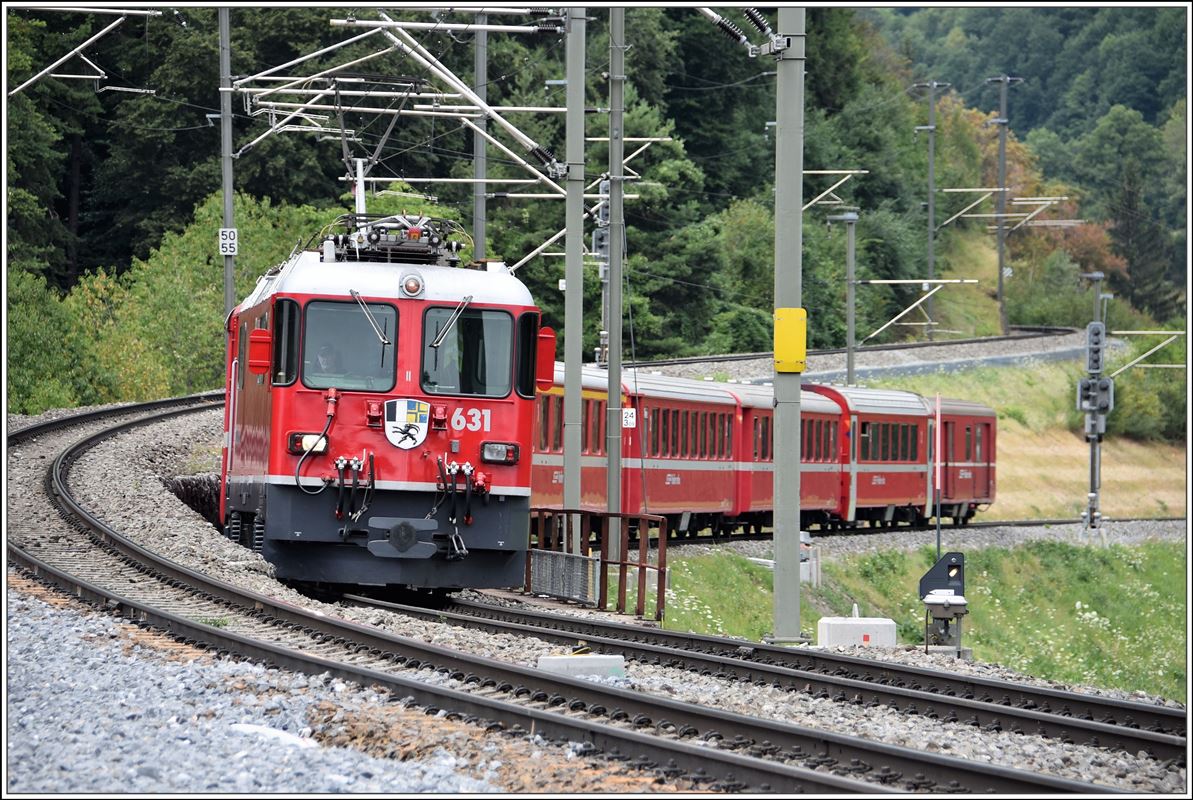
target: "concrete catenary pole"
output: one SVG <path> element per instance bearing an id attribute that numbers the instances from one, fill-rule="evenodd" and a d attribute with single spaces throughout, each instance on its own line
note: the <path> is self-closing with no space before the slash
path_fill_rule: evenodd
<path id="1" fill-rule="evenodd" d="M 846 385 L 855 385 L 855 353 L 856 343 L 855 310 L 855 227 L 858 217 L 857 211 L 850 210 L 827 218 L 829 222 L 843 221 L 846 226 L 846 311 L 847 333 L 847 368 Z"/>
<path id="2" fill-rule="evenodd" d="M 219 45 L 221 100 L 221 150 L 223 202 L 223 228 L 234 229 L 233 203 L 232 121 L 230 30 L 230 8 L 221 6 L 218 10 Z M 224 284 L 225 316 L 230 313 L 235 304 L 235 255 L 224 254 Z"/>
<path id="3" fill-rule="evenodd" d="M 610 8 L 609 149 L 608 159 L 610 180 L 609 202 L 610 206 L 609 248 L 608 367 L 608 396 L 606 429 L 608 462 L 607 477 L 607 511 L 621 513 L 622 444 L 621 374 L 622 368 L 622 265 L 625 230 L 623 197 L 624 181 L 622 162 L 624 155 L 624 132 L 623 128 L 625 68 L 625 7 Z"/>
<path id="4" fill-rule="evenodd" d="M 997 226 L 998 273 L 997 282 L 997 294 L 999 309 L 1001 333 L 1006 334 L 1008 330 L 1008 323 L 1004 298 L 1005 242 L 1006 233 L 1005 220 L 1007 198 L 1006 181 L 1006 139 L 1008 123 L 1007 110 L 1007 88 L 1012 83 L 1022 82 L 1021 78 L 1010 77 L 1004 74 L 998 77 L 987 79 L 987 83 L 996 82 L 1000 84 L 1000 98 L 999 115 L 995 122 L 999 127 L 999 171 L 998 184 L 1003 190 L 998 193 L 996 222 Z"/>
<path id="5" fill-rule="evenodd" d="M 780 7 L 778 14 L 779 42 L 787 44 L 777 55 L 777 119 L 775 186 L 775 271 L 774 286 L 776 319 L 780 309 L 800 309 L 802 300 L 802 197 L 805 42 L 805 8 Z M 776 368 L 774 383 L 774 543 L 775 561 L 774 584 L 774 637 L 775 641 L 801 641 L 800 610 L 800 472 L 801 464 L 800 419 L 801 373 L 780 371 Z"/>
<path id="6" fill-rule="evenodd" d="M 473 185 L 473 221 L 474 257 L 480 259 L 486 257 L 486 227 L 487 223 L 486 194 L 487 160 L 486 141 L 481 131 L 475 131 L 473 139 L 474 176 L 477 182 Z M 487 31 L 482 27 L 478 27 L 474 34 L 474 91 L 481 100 L 487 102 Z M 479 12 L 475 19 L 477 26 L 484 26 L 487 22 L 487 15 Z M 487 127 L 487 120 L 483 116 L 474 122 L 483 130 Z"/>
<path id="7" fill-rule="evenodd" d="M 583 289 L 584 181 L 585 39 L 586 31 L 585 8 L 569 8 L 566 59 L 566 155 L 567 167 L 566 186 L 565 351 L 564 452 L 564 508 L 577 510 L 581 505 L 580 460 L 582 414 L 581 381 L 583 333 Z M 578 525 L 570 525 L 570 552 L 578 553 L 580 546 Z"/>

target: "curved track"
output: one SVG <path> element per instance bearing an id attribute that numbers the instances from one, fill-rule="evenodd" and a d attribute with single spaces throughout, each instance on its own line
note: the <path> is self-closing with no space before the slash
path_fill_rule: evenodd
<path id="1" fill-rule="evenodd" d="M 155 626 L 194 643 L 309 673 L 329 673 L 358 683 L 385 686 L 395 697 L 493 728 L 586 742 L 614 758 L 634 758 L 631 764 L 713 789 L 830 792 L 934 789 L 1017 793 L 1114 791 L 1106 787 L 943 756 L 641 695 L 499 662 L 396 636 L 234 587 L 164 560 L 128 541 L 72 500 L 68 467 L 80 452 L 113 433 L 106 429 L 74 445 L 67 419 L 45 426 L 25 429 L 9 436 L 9 445 L 40 435 L 39 448 L 64 448 L 47 475 L 47 500 L 59 504 L 65 525 L 55 530 L 22 529 L 7 545 L 11 562 L 63 589 L 144 624 Z M 181 413 L 209 407 L 187 397 Z M 120 427 L 149 423 L 156 417 L 147 415 L 125 421 Z M 124 408 L 95 414 L 138 415 L 141 409 Z M 199 621 L 220 619 L 219 628 Z"/>
<path id="2" fill-rule="evenodd" d="M 421 617 L 503 633 L 527 635 L 571 645 L 579 640 L 601 651 L 623 653 L 625 657 L 733 679 L 773 685 L 855 704 L 885 705 L 893 709 L 990 729 L 1037 734 L 1062 741 L 1151 753 L 1152 757 L 1183 762 L 1186 751 L 1186 715 L 1182 710 L 848 656 L 830 652 L 753 643 L 743 640 L 670 631 L 459 600 L 442 609 L 430 610 L 348 594 L 345 600 L 388 608 Z"/>

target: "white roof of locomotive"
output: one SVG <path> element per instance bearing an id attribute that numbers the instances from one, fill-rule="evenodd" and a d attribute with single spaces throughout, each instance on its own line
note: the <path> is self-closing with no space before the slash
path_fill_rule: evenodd
<path id="1" fill-rule="evenodd" d="M 401 293 L 400 286 L 404 277 L 414 274 L 422 278 L 424 290 L 415 300 L 457 303 L 465 296 L 472 295 L 474 304 L 525 306 L 535 305 L 530 293 L 524 284 L 510 273 L 504 264 L 490 261 L 483 270 L 440 266 L 430 264 L 340 261 L 325 264 L 319 251 L 303 251 L 287 261 L 276 272 L 272 271 L 260 277 L 254 291 L 237 308 L 250 308 L 272 294 L 302 294 L 351 297 L 350 290 L 354 290 L 366 298 L 412 299 Z"/>

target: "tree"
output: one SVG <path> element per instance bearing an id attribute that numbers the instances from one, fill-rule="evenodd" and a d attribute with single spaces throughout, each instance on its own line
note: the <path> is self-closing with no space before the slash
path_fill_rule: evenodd
<path id="1" fill-rule="evenodd" d="M 1161 321 L 1171 320 L 1182 308 L 1182 292 L 1169 281 L 1167 276 L 1170 256 L 1167 238 L 1144 201 L 1140 164 L 1133 158 L 1127 158 L 1122 169 L 1123 183 L 1115 198 L 1112 214 L 1114 220 L 1111 233 L 1116 253 L 1126 261 L 1129 281 L 1125 285 L 1119 282 L 1118 289 L 1126 294 L 1134 306 L 1148 311 Z"/>

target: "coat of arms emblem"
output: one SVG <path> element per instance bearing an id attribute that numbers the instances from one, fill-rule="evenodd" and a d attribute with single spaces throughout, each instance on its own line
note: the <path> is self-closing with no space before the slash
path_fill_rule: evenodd
<path id="1" fill-rule="evenodd" d="M 430 404 L 426 402 L 412 399 L 394 399 L 385 402 L 385 434 L 390 443 L 399 448 L 407 450 L 417 447 L 423 443 L 428 433 Z"/>

